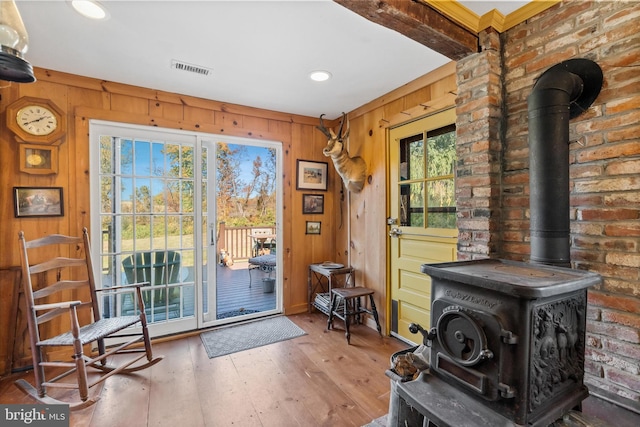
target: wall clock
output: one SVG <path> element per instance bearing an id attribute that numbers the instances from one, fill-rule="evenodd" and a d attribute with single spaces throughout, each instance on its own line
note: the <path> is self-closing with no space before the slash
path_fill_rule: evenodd
<path id="1" fill-rule="evenodd" d="M 66 117 L 63 111 L 58 108 L 51 100 L 31 97 L 22 97 L 8 106 L 6 110 L 7 127 L 15 134 L 17 140 L 21 142 L 36 142 L 42 144 L 52 144 L 59 141 L 66 134 Z"/>

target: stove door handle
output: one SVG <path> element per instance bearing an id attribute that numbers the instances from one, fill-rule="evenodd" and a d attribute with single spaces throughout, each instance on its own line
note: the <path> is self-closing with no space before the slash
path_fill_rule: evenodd
<path id="1" fill-rule="evenodd" d="M 510 386 L 503 383 L 499 383 L 497 387 L 500 393 L 500 395 L 504 398 L 511 398 L 515 397 L 515 392 L 514 388 Z"/>

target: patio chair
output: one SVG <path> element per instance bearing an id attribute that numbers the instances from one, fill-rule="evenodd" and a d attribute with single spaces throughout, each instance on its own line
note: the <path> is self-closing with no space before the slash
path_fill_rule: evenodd
<path id="1" fill-rule="evenodd" d="M 26 242 L 23 230 L 19 232 L 23 288 L 26 304 L 26 312 L 35 380 L 35 387 L 23 379 L 16 381 L 16 385 L 42 404 L 68 404 L 71 410 L 88 407 L 97 401 L 97 397 L 89 397 L 89 389 L 115 374 L 136 372 L 158 363 L 164 356 L 153 356 L 141 291 L 142 283 L 119 287 L 96 289 L 88 233 L 85 227 L 82 238 L 55 234 Z M 138 295 L 138 315 L 101 318 L 98 296 L 117 294 L 126 288 L 129 293 L 132 288 Z M 65 394 L 65 402 L 48 394 L 52 388 L 76 389 L 80 398 L 68 403 L 71 398 Z M 128 354 L 117 358 L 119 365 L 115 366 L 107 363 L 114 355 Z M 108 349 L 105 341 L 114 338 L 119 343 Z M 60 359 L 69 355 L 68 361 L 48 361 L 54 357 Z M 98 377 L 88 375 L 89 368 L 95 368 Z M 85 346 L 93 345 L 88 354 L 84 354 Z M 44 261 L 32 263 L 31 258 Z M 52 377 L 47 379 L 44 371 Z M 60 332 L 68 325 L 68 330 Z"/>
<path id="2" fill-rule="evenodd" d="M 143 297 L 148 316 L 153 311 L 154 315 L 163 313 L 167 308 L 179 313 L 180 297 L 180 289 L 176 287 L 169 287 L 165 285 L 178 283 L 181 264 L 180 252 L 172 251 L 154 251 L 150 252 L 137 252 L 123 259 L 122 264 L 128 284 L 146 282 L 151 284 L 151 290 L 143 290 Z M 128 314 L 134 310 L 135 306 L 132 299 L 133 295 L 129 294 L 123 300 L 123 312 Z"/>

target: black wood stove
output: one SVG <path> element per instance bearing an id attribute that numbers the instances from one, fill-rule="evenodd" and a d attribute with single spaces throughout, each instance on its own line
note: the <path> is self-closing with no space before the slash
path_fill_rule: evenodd
<path id="1" fill-rule="evenodd" d="M 589 394 L 583 380 L 587 288 L 601 282 L 600 276 L 594 273 L 566 268 L 500 260 L 472 261 L 422 265 L 422 272 L 432 277 L 432 297 L 431 330 L 424 334 L 424 344 L 429 346 L 430 368 L 413 381 L 398 384 L 397 393 L 410 406 L 422 414 L 425 424 L 441 427 L 520 425 L 546 426 L 580 404 Z"/>

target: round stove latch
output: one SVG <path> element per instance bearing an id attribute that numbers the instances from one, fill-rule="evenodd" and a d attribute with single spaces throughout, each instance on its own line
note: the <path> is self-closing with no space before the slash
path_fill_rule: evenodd
<path id="1" fill-rule="evenodd" d="M 456 306 L 450 306 L 440 316 L 437 322 L 436 331 L 438 340 L 444 352 L 451 358 L 458 363 L 464 366 L 472 366 L 482 361 L 493 357 L 492 351 L 487 348 L 487 341 L 486 336 L 482 328 L 467 310 L 462 307 Z"/>

